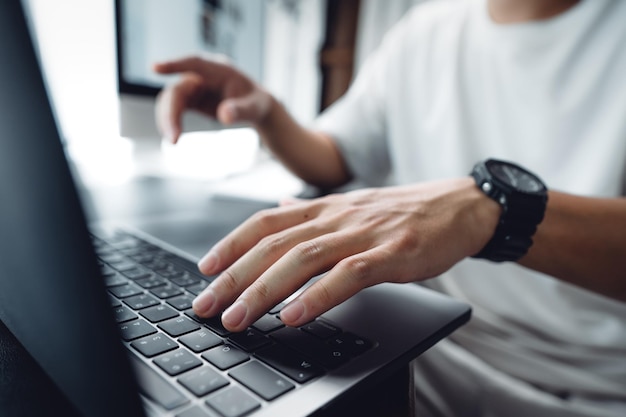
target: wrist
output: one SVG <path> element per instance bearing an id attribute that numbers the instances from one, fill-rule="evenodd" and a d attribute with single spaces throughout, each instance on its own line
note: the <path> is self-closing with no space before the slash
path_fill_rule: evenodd
<path id="1" fill-rule="evenodd" d="M 280 120 L 284 117 L 283 115 L 287 113 L 283 105 L 271 94 L 265 90 L 261 89 L 258 93 L 264 96 L 262 102 L 266 103 L 264 111 L 260 112 L 259 118 L 253 124 L 256 130 L 260 132 L 270 132 L 279 128 L 280 128 Z"/>
<path id="2" fill-rule="evenodd" d="M 469 236 L 473 236 L 473 243 L 470 251 L 467 255 L 472 256 L 481 251 L 487 244 L 493 236 L 497 228 L 502 211 L 501 206 L 482 192 L 477 186 L 473 178 L 468 177 L 461 179 L 463 186 L 463 193 L 467 202 L 463 210 L 467 216 L 466 223 L 468 228 Z"/>

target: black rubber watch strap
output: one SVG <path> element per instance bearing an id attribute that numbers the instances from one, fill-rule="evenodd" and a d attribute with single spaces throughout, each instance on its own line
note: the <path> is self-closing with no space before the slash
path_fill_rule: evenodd
<path id="1" fill-rule="evenodd" d="M 516 261 L 525 255 L 533 242 L 532 237 L 535 233 L 538 225 L 543 219 L 547 202 L 547 191 L 544 187 L 539 193 L 528 193 L 517 190 L 513 187 L 500 181 L 489 172 L 485 161 L 475 165 L 471 173 L 478 187 L 489 197 L 502 206 L 502 213 L 495 231 L 491 239 L 480 252 L 472 257 L 486 259 L 496 262 Z M 503 161 L 497 161 L 505 164 L 510 163 Z"/>

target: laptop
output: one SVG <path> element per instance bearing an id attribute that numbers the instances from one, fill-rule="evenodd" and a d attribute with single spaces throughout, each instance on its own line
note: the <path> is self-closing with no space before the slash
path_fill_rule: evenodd
<path id="1" fill-rule="evenodd" d="M 226 332 L 217 318 L 199 319 L 190 309 L 190 300 L 213 278 L 200 275 L 192 257 L 148 235 L 120 229 L 94 231 L 88 225 L 56 125 L 20 1 L 2 1 L 0 9 L 0 153 L 0 319 L 79 412 L 86 416 L 162 416 L 195 417 L 285 416 L 298 417 L 316 414 L 341 399 L 386 378 L 470 319 L 470 306 L 416 285 L 384 284 L 366 289 L 302 328 L 285 327 L 278 318 L 279 305 L 245 332 L 234 334 Z"/>

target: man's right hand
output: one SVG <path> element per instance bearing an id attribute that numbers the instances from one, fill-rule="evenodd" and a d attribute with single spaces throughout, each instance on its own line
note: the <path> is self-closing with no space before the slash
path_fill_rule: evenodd
<path id="1" fill-rule="evenodd" d="M 181 121 L 182 115 L 186 110 L 195 110 L 215 119 L 226 125 L 242 122 L 254 125 L 261 123 L 268 115 L 272 104 L 272 99 L 270 94 L 241 72 L 225 61 L 211 60 L 198 57 L 189 57 L 176 60 L 158 63 L 153 66 L 156 73 L 163 74 L 181 74 L 181 78 L 176 82 L 165 87 L 158 96 L 156 111 L 157 125 L 162 134 L 172 142 L 176 143 L 182 131 Z"/>

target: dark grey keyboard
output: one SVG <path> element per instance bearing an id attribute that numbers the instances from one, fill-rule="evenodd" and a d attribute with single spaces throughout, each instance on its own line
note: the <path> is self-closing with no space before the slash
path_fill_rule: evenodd
<path id="1" fill-rule="evenodd" d="M 286 327 L 278 318 L 282 304 L 274 308 L 243 332 L 231 333 L 222 326 L 219 316 L 207 319 L 196 316 L 191 308 L 192 300 L 216 277 L 206 277 L 199 273 L 195 263 L 129 233 L 118 231 L 110 235 L 93 237 L 94 245 L 122 339 L 131 351 L 131 363 L 135 368 L 142 394 L 167 410 L 179 410 L 177 417 L 205 417 L 209 416 L 241 417 L 292 390 L 315 379 L 372 348 L 375 343 L 345 331 L 322 317 L 299 328 Z"/>

